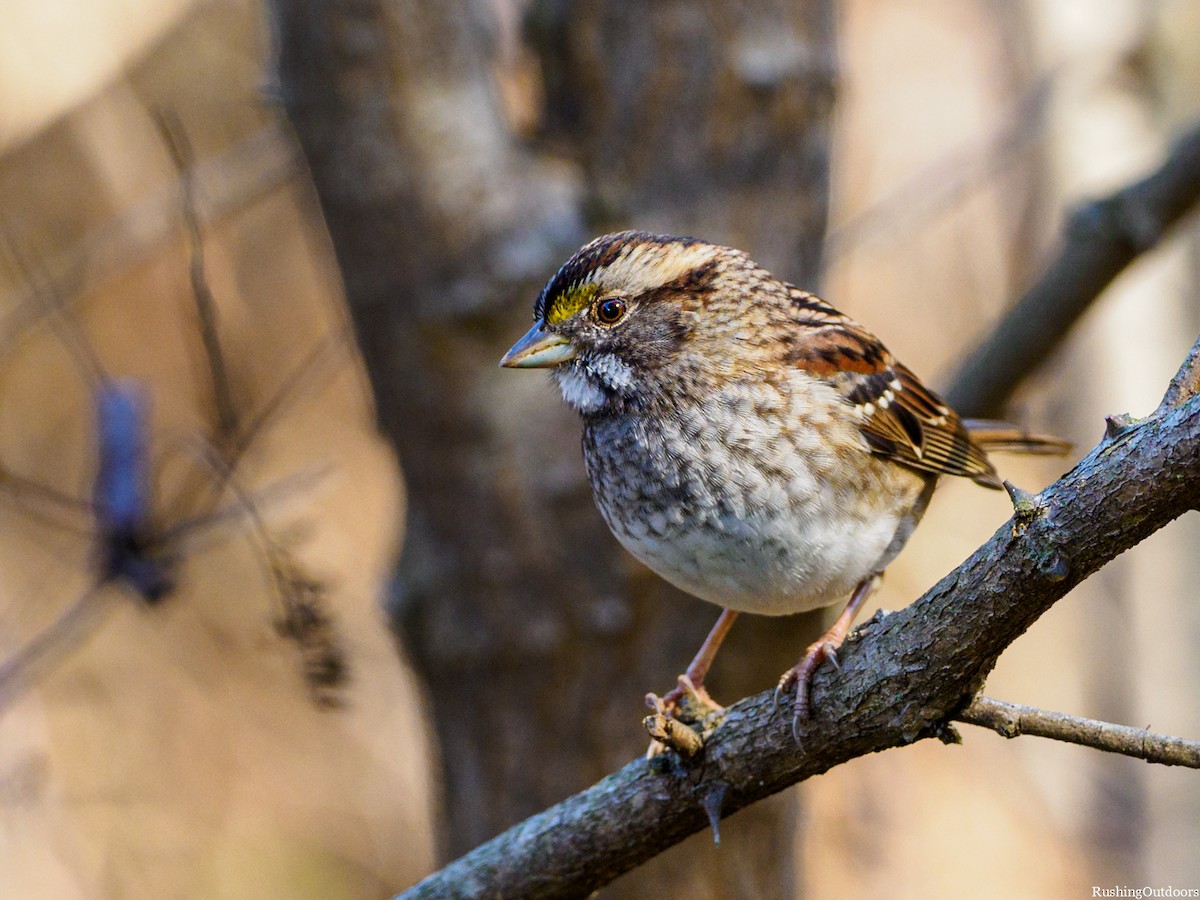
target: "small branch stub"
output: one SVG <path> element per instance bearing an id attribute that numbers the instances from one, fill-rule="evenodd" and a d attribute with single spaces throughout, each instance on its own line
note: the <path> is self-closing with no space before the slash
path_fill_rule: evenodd
<path id="1" fill-rule="evenodd" d="M 1002 484 L 1009 496 L 1014 508 L 1012 531 L 1014 537 L 1021 535 L 1035 519 L 1046 511 L 1040 495 L 1034 495 L 1006 480 Z"/>
<path id="2" fill-rule="evenodd" d="M 1105 437 L 1110 442 L 1116 440 L 1124 435 L 1128 432 L 1137 424 L 1137 420 L 1129 414 L 1120 414 L 1116 415 L 1110 415 L 1105 417 L 1106 427 Z"/>
<path id="3" fill-rule="evenodd" d="M 710 785 L 705 792 L 702 804 L 709 822 L 715 846 L 720 846 L 720 822 L 722 806 L 728 789 L 728 783 L 718 781 Z"/>

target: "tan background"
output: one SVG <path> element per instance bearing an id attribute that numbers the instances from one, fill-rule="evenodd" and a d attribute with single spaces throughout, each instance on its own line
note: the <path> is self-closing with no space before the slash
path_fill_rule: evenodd
<path id="1" fill-rule="evenodd" d="M 345 316 L 340 282 L 297 150 L 259 96 L 265 45 L 258 10 L 251 5 L 27 4 L 7 23 L 0 54 L 4 156 L 0 163 L 3 233 L 40 279 L 53 280 L 65 308 L 58 326 L 48 291 L 37 291 L 7 252 L 0 287 L 0 459 L 6 471 L 50 488 L 76 505 L 63 507 L 14 484 L 0 498 L 0 646 L 5 659 L 94 581 L 93 519 L 87 508 L 96 450 L 90 398 L 97 385 L 71 345 L 87 344 L 110 376 L 136 378 L 152 404 L 153 526 L 157 531 L 216 508 L 223 520 L 189 529 L 167 549 L 179 558 L 177 591 L 151 609 L 117 586 L 94 598 L 112 608 L 79 647 L 65 643 L 30 689 L 0 700 L 0 892 L 11 897 L 161 897 L 382 896 L 413 881 L 433 865 L 433 769 L 417 684 L 398 654 L 382 610 L 383 584 L 403 533 L 403 494 L 394 457 L 374 428 L 374 410 Z M 233 472 L 247 495 L 262 497 L 263 534 L 228 490 L 211 502 L 191 498 L 188 485 L 215 481 L 203 455 L 215 415 L 193 298 L 177 174 L 151 111 L 173 112 L 199 160 L 196 187 L 207 275 L 228 357 L 234 407 L 248 421 L 284 398 L 252 439 Z M 305 686 L 299 650 L 274 630 L 281 611 L 260 542 L 277 541 L 300 572 L 319 582 L 350 671 L 341 709 L 318 709 Z M 323 341 L 331 350 L 304 364 Z"/>
<path id="2" fill-rule="evenodd" d="M 268 526 L 329 584 L 355 674 L 344 711 L 317 712 L 296 680 L 295 659 L 271 631 L 272 600 L 250 529 L 235 523 L 183 550 L 181 591 L 155 610 L 121 604 L 96 636 L 0 714 L 0 893 L 33 896 L 385 895 L 433 866 L 438 783 L 416 680 L 397 655 L 379 609 L 404 507 L 395 465 L 377 432 L 360 361 L 351 353 L 311 382 L 262 435 L 239 474 L 253 490 L 315 467 L 329 475 L 267 509 Z M 175 487 L 197 463 L 171 447 L 212 421 L 193 317 L 175 174 L 149 111 L 169 106 L 195 146 L 208 271 L 246 410 L 264 402 L 312 343 L 345 321 L 341 286 L 318 207 L 291 134 L 277 116 L 264 10 L 252 3 L 29 3 L 13 4 L 0 35 L 0 225 L 57 280 L 76 321 L 107 367 L 153 384 L 159 519 L 172 520 Z M 1197 112 L 1200 18 L 1187 0 L 991 2 L 845 0 L 833 5 L 838 46 L 824 296 L 871 327 L 911 367 L 936 385 L 1050 258 L 1064 208 L 1142 175 Z M 510 654 L 474 656 L 477 646 L 433 620 L 416 655 L 474 680 L 451 712 L 464 744 L 479 741 L 476 796 L 508 792 L 513 810 L 550 802 L 535 777 L 552 771 L 558 795 L 583 787 L 641 743 L 636 690 L 594 711 L 587 768 L 559 756 L 554 703 L 534 725 L 490 717 L 505 706 L 475 689 L 524 666 L 557 691 L 574 641 L 617 655 L 655 653 L 669 624 L 642 613 L 658 584 L 609 546 L 594 553 L 597 521 L 584 492 L 573 429 L 550 385 L 495 371 L 493 346 L 512 341 L 557 258 L 520 230 L 561 212 L 560 236 L 626 225 L 692 231 L 733 242 L 791 276 L 811 268 L 779 221 L 821 217 L 823 197 L 783 198 L 774 181 L 744 189 L 744 203 L 696 202 L 685 183 L 638 178 L 637 156 L 668 123 L 594 106 L 582 152 L 536 140 L 548 95 L 517 28 L 526 4 L 495 0 L 464 15 L 417 2 L 399 11 L 413 42 L 397 69 L 412 118 L 419 202 L 444 210 L 452 247 L 467 259 L 485 232 L 510 236 L 512 276 L 491 270 L 465 285 L 446 272 L 423 273 L 449 324 L 421 333 L 473 414 L 461 430 L 481 429 L 487 409 L 533 410 L 487 448 L 484 480 L 514 504 L 522 478 L 539 477 L 557 505 L 514 510 L 515 521 L 586 536 L 570 569 L 614 559 L 610 595 L 573 596 L 565 630 L 556 611 L 504 624 L 523 636 Z M 701 876 L 688 895 L 845 897 L 1090 896 L 1092 885 L 1200 887 L 1200 783 L 1194 775 L 1029 738 L 1011 741 L 963 726 L 964 746 L 923 745 L 855 761 L 784 795 L 738 845 L 736 822 L 720 851 L 700 836 L 688 851 Z M 1064 600 L 1005 654 L 987 686 L 991 696 L 1193 737 L 1199 736 L 1195 517 L 1186 518 L 1123 557 Z M 1195 223 L 1120 278 L 1009 409 L 1014 418 L 1091 447 L 1109 413 L 1150 411 L 1199 328 Z M 0 466 L 82 500 L 91 488 L 90 388 L 54 328 L 10 313 L 31 298 L 20 272 L 7 267 L 0 292 Z M 0 496 L 0 646 L 6 652 L 93 579 L 86 513 L 48 517 L 37 499 L 13 489 Z M 965 484 L 946 484 L 878 597 L 886 608 L 902 606 L 960 561 L 1008 517 L 1008 499 Z M 670 27 L 582 1 L 580 34 L 691 47 L 713 22 L 678 6 Z M 749 639 L 713 672 L 715 696 L 770 687 L 778 663 L 751 668 L 755 642 Z M 410 523 L 409 583 L 470 555 L 432 540 L 425 520 Z M 753 35 L 740 48 L 814 70 L 828 48 Z M 1000 459 L 1003 476 L 1033 491 L 1055 477 L 1066 463 Z M 679 90 L 702 55 L 672 51 L 662 90 Z M 600 39 L 574 47 L 602 83 L 615 50 Z M 768 119 L 801 135 L 816 108 L 779 103 Z M 481 580 L 523 586 L 511 557 L 495 551 Z M 739 4 L 696 5 L 727 28 L 735 28 Z M 683 857 L 670 856 L 654 878 L 683 878 Z M 446 427 L 414 413 L 399 419 L 411 431 Z M 609 895 L 646 896 L 646 883 L 627 880 Z M 716 611 L 681 601 L 702 630 Z M 573 686 L 560 702 L 577 710 L 592 696 Z M 415 337 L 378 333 L 379 353 Z M 684 652 L 659 662 L 665 676 L 687 664 Z M 542 763 L 505 750 L 546 747 Z M 383 246 L 405 266 L 411 246 Z M 498 183 L 534 186 L 493 198 Z M 522 427 L 556 436 L 536 446 Z M 654 114 L 686 116 L 667 101 Z"/>

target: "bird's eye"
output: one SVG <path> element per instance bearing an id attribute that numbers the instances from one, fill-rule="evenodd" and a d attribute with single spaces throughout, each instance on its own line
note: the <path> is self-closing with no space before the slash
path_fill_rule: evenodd
<path id="1" fill-rule="evenodd" d="M 609 298 L 598 303 L 594 308 L 594 317 L 598 323 L 607 326 L 615 325 L 624 317 L 627 311 L 626 303 L 618 298 Z"/>

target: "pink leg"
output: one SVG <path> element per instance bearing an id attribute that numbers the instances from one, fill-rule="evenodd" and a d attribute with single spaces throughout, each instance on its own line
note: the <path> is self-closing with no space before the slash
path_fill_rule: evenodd
<path id="1" fill-rule="evenodd" d="M 694 695 L 702 704 L 718 711 L 721 707 L 710 698 L 704 687 L 704 681 L 717 652 L 737 617 L 739 612 L 724 608 L 712 629 L 685 672 L 679 679 L 679 683 L 661 699 L 663 707 L 669 712 L 676 710 L 685 696 Z"/>

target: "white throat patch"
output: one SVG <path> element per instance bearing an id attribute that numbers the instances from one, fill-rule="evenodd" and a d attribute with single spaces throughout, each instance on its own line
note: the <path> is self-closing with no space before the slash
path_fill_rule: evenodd
<path id="1" fill-rule="evenodd" d="M 559 386 L 565 401 L 580 413 L 590 413 L 598 411 L 605 403 L 606 397 L 605 392 L 576 366 L 566 365 L 554 369 L 552 373 Z"/>
<path id="2" fill-rule="evenodd" d="M 567 403 L 581 413 L 594 413 L 604 406 L 610 393 L 625 394 L 632 388 L 634 380 L 631 368 L 610 352 L 590 357 L 580 358 L 572 363 L 554 368 L 553 374 Z"/>

